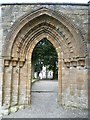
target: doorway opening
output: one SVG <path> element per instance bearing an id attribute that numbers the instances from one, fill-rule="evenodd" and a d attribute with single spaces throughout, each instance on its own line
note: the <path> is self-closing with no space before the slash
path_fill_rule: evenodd
<path id="1" fill-rule="evenodd" d="M 47 109 L 46 105 L 50 104 L 51 99 L 53 99 L 53 100 L 52 104 L 56 104 L 57 103 L 56 100 L 58 97 L 58 57 L 56 49 L 52 43 L 46 38 L 44 38 L 40 40 L 36 45 L 33 50 L 32 55 L 32 84 L 31 92 L 32 100 L 31 98 L 32 107 L 35 103 L 36 106 L 42 105 L 39 104 L 44 102 L 44 104 L 41 106 L 43 107 Z M 45 102 L 46 101 L 48 102 Z"/>
<path id="2" fill-rule="evenodd" d="M 33 51 L 32 56 L 32 80 L 58 80 L 58 56 L 55 48 L 52 44 L 47 38 L 43 38 L 42 40 L 38 42 Z"/>

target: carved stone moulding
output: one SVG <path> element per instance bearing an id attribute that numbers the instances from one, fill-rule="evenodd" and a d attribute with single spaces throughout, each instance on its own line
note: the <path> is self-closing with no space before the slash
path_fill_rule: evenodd
<path id="1" fill-rule="evenodd" d="M 85 58 L 79 58 L 78 61 L 78 66 L 84 67 L 85 65 Z"/>
<path id="2" fill-rule="evenodd" d="M 7 67 L 9 67 L 10 63 L 10 60 L 5 60 L 4 62 L 4 66 Z"/>
<path id="3" fill-rule="evenodd" d="M 26 61 L 19 61 L 19 66 L 22 67 L 23 67 L 23 66 L 25 62 Z"/>
<path id="4" fill-rule="evenodd" d="M 72 67 L 77 67 L 77 60 L 75 59 L 71 59 L 71 61 L 70 62 Z"/>
<path id="5" fill-rule="evenodd" d="M 65 59 L 64 62 L 66 67 L 69 68 L 70 68 L 70 60 L 69 59 Z"/>
<path id="6" fill-rule="evenodd" d="M 15 67 L 17 66 L 17 61 L 16 60 L 12 60 L 12 66 Z"/>

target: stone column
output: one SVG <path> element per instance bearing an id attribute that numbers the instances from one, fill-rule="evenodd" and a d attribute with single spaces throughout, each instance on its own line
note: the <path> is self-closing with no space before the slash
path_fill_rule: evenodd
<path id="1" fill-rule="evenodd" d="M 4 73 L 3 77 L 4 75 L 3 82 L 3 104 L 4 114 L 6 114 L 6 115 L 10 112 L 9 109 L 11 105 L 11 89 L 12 75 L 12 64 L 9 60 L 5 60 L 4 66 L 5 65 L 4 69 Z"/>
<path id="2" fill-rule="evenodd" d="M 31 65 L 31 59 L 28 59 L 27 62 L 27 77 L 28 75 L 27 80 L 27 94 L 28 106 L 30 106 L 31 100 L 31 84 L 32 78 Z"/>
<path id="3" fill-rule="evenodd" d="M 64 63 L 62 73 L 62 96 L 63 94 L 62 99 L 63 105 L 67 105 L 65 104 L 67 103 L 69 99 L 70 89 L 70 75 L 69 77 L 70 72 L 69 74 L 70 68 L 70 61 L 68 60 L 64 60 Z"/>
<path id="4" fill-rule="evenodd" d="M 77 69 L 77 60 L 75 59 L 71 59 L 70 66 L 70 95 L 73 96 L 75 95 L 76 83 Z M 73 100 L 72 99 L 72 101 L 73 101 Z"/>
<path id="5" fill-rule="evenodd" d="M 73 58 L 71 59 L 70 60 L 70 64 L 69 77 L 68 76 L 69 82 L 69 92 L 67 105 L 70 106 L 76 106 L 76 99 L 75 95 L 76 89 L 76 84 L 77 70 L 77 60 Z"/>
<path id="6" fill-rule="evenodd" d="M 84 69 L 85 62 L 84 64 L 85 61 L 80 60 L 80 57 L 78 61 L 77 72 L 77 94 L 79 98 L 81 95 L 81 91 L 83 88 L 83 83 L 85 78 L 84 77 L 84 73 L 85 67 Z"/>
<path id="7" fill-rule="evenodd" d="M 28 67 L 27 62 L 25 62 L 24 67 L 25 68 L 23 68 L 25 72 L 24 76 L 25 84 L 25 99 L 24 104 L 26 108 L 28 105 L 28 96 L 27 92 L 28 86 Z"/>
<path id="8" fill-rule="evenodd" d="M 59 58 L 58 56 L 58 101 L 61 106 L 62 103 L 62 58 Z"/>
<path id="9" fill-rule="evenodd" d="M 79 58 L 78 61 L 77 74 L 77 92 L 78 102 L 78 106 L 82 108 L 85 108 L 86 110 L 87 106 L 87 102 L 88 98 L 87 91 L 87 82 L 88 84 L 87 77 L 87 69 L 85 69 L 85 59 L 83 58 Z"/>
<path id="10" fill-rule="evenodd" d="M 16 60 L 13 60 L 12 63 L 13 68 L 12 79 L 12 90 L 11 94 L 12 92 L 11 97 L 11 112 L 13 112 L 17 111 L 18 107 L 17 108 L 18 102 L 18 86 L 19 72 L 19 65 L 18 65 Z"/>
<path id="11" fill-rule="evenodd" d="M 19 95 L 18 93 L 19 97 L 19 108 L 24 108 L 25 104 L 26 90 L 26 77 L 25 77 L 27 73 L 26 67 L 24 65 L 24 61 L 19 60 L 21 61 L 19 61 L 20 72 L 20 76 L 19 89 Z"/>

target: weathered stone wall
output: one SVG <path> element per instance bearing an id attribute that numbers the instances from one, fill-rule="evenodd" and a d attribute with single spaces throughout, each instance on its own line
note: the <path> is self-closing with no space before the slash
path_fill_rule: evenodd
<path id="1" fill-rule="evenodd" d="M 3 79 L 3 64 L 2 53 L 3 39 L 3 33 L 2 24 L 2 20 L 1 9 L 1 5 L 0 8 L 0 116 L 1 118 L 1 114 L 2 108 L 1 110 L 2 102 L 2 93 Z"/>
<path id="2" fill-rule="evenodd" d="M 66 15 L 68 20 L 72 21 L 77 27 L 76 26 L 77 31 L 79 29 L 81 32 L 81 36 L 85 37 L 84 38 L 82 44 L 83 45 L 85 45 L 87 42 L 88 28 L 88 5 L 83 5 L 85 6 L 79 5 L 58 5 L 60 4 L 52 5 L 26 5 L 22 4 L 24 5 L 1 5 L 1 14 L 0 18 L 1 22 L 0 36 L 0 59 L 1 63 L 3 62 L 4 63 L 5 62 L 4 77 L 3 74 L 2 70 L 3 68 L 3 64 L 1 64 L 0 68 L 1 77 L 0 80 L 1 80 L 0 85 L 0 96 L 2 96 L 2 87 L 4 87 L 4 94 L 6 95 L 4 98 L 4 107 L 1 108 L 7 111 L 5 111 L 3 112 L 7 114 L 10 112 L 16 111 L 19 103 L 20 107 L 29 105 L 28 104 L 28 100 L 31 97 L 26 95 L 29 94 L 30 90 L 29 92 L 26 88 L 25 90 L 24 87 L 28 87 L 29 89 L 28 81 L 26 81 L 27 77 L 27 76 L 30 77 L 31 76 L 24 74 L 26 73 L 27 65 L 28 64 L 31 65 L 31 62 L 30 64 L 27 62 L 24 64 L 23 62 L 23 64 L 16 61 L 4 61 L 4 59 L 3 60 L 1 59 L 5 57 L 3 53 L 2 55 L 2 50 L 4 50 L 7 45 L 7 39 L 6 38 L 8 34 L 12 29 L 11 28 L 14 23 L 15 25 L 16 20 L 19 20 L 20 17 L 27 13 L 33 12 L 39 8 L 45 7 L 46 8 L 54 10 L 61 14 L 62 13 Z M 82 108 L 87 108 L 87 83 L 87 71 L 86 58 L 83 58 L 85 59 L 80 61 L 77 57 L 77 59 L 76 61 L 70 60 L 72 61 L 64 61 L 62 62 L 63 64 L 62 70 L 63 71 L 59 71 L 60 76 L 62 72 L 62 104 L 66 106 L 72 106 Z M 6 86 L 3 86 L 2 83 L 2 78 L 3 77 L 5 81 L 7 78 L 7 84 L 5 83 Z M 17 38 L 17 39 L 22 37 L 23 36 L 22 33 L 24 34 L 25 33 L 23 28 L 20 36 L 18 37 Z M 2 97 L 0 97 L 0 105 L 3 102 Z M 19 82 L 21 83 L 18 83 L 18 78 L 23 79 Z M 18 98 L 18 90 L 19 88 L 20 95 Z M 11 107 L 10 111 L 6 110 L 8 109 L 6 108 Z M 11 87 L 13 88 L 13 91 L 10 91 Z M 28 30 L 28 26 L 24 27 Z M 13 79 L 13 83 L 11 83 L 12 77 Z M 69 34 L 67 31 L 67 35 L 72 35 L 70 34 Z M 20 72 L 20 76 L 18 75 L 19 71 Z M 70 43 L 68 43 L 68 44 L 70 48 Z M 24 91 L 22 94 L 22 90 L 24 89 Z M 35 41 L 35 45 L 36 43 L 38 41 Z M 34 47 L 34 43 L 30 45 L 33 45 Z M 22 64 L 20 67 L 18 66 L 21 64 Z M 42 18 L 39 19 L 42 20 Z M 65 30 L 67 30 L 66 27 Z M 85 63 L 85 64 L 83 63 L 84 61 Z M 11 75 L 12 73 L 13 77 Z M 34 48 L 33 46 L 32 49 Z M 16 109 L 15 107 L 16 104 Z M 24 93 L 25 91 L 25 95 Z M 23 99 L 22 97 L 23 95 Z M 14 109 L 13 107 L 14 105 Z"/>
<path id="3" fill-rule="evenodd" d="M 87 68 L 83 67 L 79 65 L 76 66 L 78 67 L 74 67 L 73 65 L 70 65 L 69 69 L 68 67 L 64 67 L 63 71 L 61 72 L 63 72 L 62 85 L 63 91 L 62 89 L 63 93 L 62 100 L 63 101 L 63 105 L 65 105 L 69 107 L 71 106 L 81 108 L 87 109 L 88 107 L 88 101 L 87 96 L 88 98 L 88 91 L 87 93 L 88 89 L 88 83 Z"/>
<path id="4" fill-rule="evenodd" d="M 55 10 L 56 11 L 64 13 L 66 15 L 67 15 L 68 18 L 73 21 L 73 23 L 79 27 L 79 28 L 83 33 L 83 35 L 87 41 L 88 24 L 88 6 L 78 6 L 74 5 L 76 6 L 72 5 L 3 5 L 1 6 L 2 12 L 2 22 L 3 20 L 2 25 L 4 33 L 3 31 L 3 37 L 5 38 L 7 34 L 10 30 L 10 28 L 17 19 L 23 15 L 28 12 L 31 12 L 37 10 L 39 8 L 44 7 Z"/>

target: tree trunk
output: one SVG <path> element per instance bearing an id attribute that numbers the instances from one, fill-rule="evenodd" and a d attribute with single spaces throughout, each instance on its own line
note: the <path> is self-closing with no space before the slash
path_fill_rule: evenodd
<path id="1" fill-rule="evenodd" d="M 34 65 L 32 65 L 32 80 L 34 77 Z"/>
<path id="2" fill-rule="evenodd" d="M 53 80 L 57 79 L 56 78 L 56 63 L 54 61 L 53 73 Z"/>
<path id="3" fill-rule="evenodd" d="M 35 73 L 34 68 L 34 62 L 32 62 L 32 80 L 34 77 L 34 71 Z"/>
<path id="4" fill-rule="evenodd" d="M 37 74 L 37 78 L 40 79 L 39 76 L 40 71 L 38 71 Z"/>
<path id="5" fill-rule="evenodd" d="M 46 65 L 46 80 L 48 77 L 48 70 Z"/>

